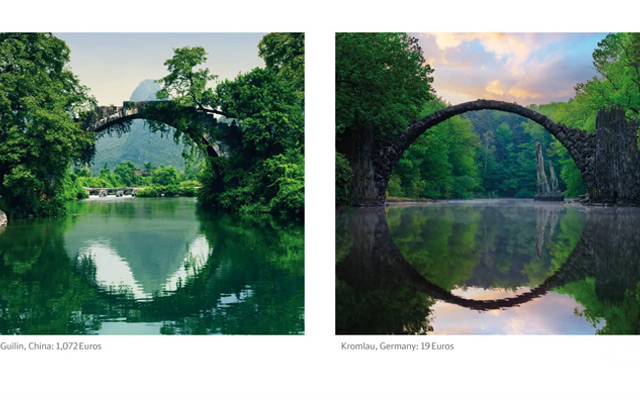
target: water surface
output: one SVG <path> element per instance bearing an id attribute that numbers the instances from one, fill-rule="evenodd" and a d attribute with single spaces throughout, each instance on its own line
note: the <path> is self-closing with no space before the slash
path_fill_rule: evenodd
<path id="1" fill-rule="evenodd" d="M 633 334 L 640 332 L 640 208 L 590 208 L 569 204 L 506 199 L 502 200 L 453 201 L 444 203 L 372 209 L 342 209 L 337 214 L 337 269 L 336 316 L 338 333 L 532 334 L 598 334 L 602 333 Z"/>
<path id="2" fill-rule="evenodd" d="M 243 219 L 237 216 L 197 211 L 195 199 L 179 198 L 166 199 L 106 198 L 70 203 L 67 217 L 47 220 L 14 220 L 0 235 L 0 334 L 295 334 L 304 332 L 304 243 L 302 226 L 278 222 L 267 217 L 260 220 Z"/>

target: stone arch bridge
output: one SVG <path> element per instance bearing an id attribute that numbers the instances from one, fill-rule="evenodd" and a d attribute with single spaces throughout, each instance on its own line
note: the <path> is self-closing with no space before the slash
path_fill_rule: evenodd
<path id="1" fill-rule="evenodd" d="M 98 106 L 88 119 L 84 121 L 84 129 L 89 132 L 101 133 L 111 129 L 120 129 L 124 131 L 128 129 L 127 123 L 134 120 L 139 119 L 165 124 L 182 131 L 187 135 L 210 157 L 217 157 L 223 153 L 220 143 L 212 140 L 213 131 L 223 129 L 232 129 L 236 126 L 234 121 L 230 125 L 218 121 L 213 113 L 192 107 L 180 106 L 168 101 L 125 101 L 122 106 Z M 189 122 L 188 128 L 184 130 L 184 122 L 187 118 Z"/>
<path id="2" fill-rule="evenodd" d="M 404 131 L 377 139 L 372 132 L 364 131 L 338 143 L 338 150 L 347 155 L 355 175 L 351 184 L 355 205 L 384 205 L 388 183 L 393 170 L 406 150 L 423 134 L 430 128 L 450 118 L 470 111 L 487 110 L 497 110 L 516 114 L 536 122 L 542 126 L 564 145 L 575 162 L 582 176 L 587 192 L 589 202 L 630 205 L 640 205 L 640 159 L 638 152 L 636 133 L 638 129 L 638 123 L 627 121 L 622 109 L 601 110 L 597 115 L 595 134 L 571 128 L 554 121 L 542 114 L 517 104 L 500 101 L 479 99 L 445 108 L 410 124 Z"/>

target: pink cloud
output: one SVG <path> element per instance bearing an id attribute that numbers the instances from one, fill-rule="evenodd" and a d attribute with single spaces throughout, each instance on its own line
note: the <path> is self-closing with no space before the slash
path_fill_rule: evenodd
<path id="1" fill-rule="evenodd" d="M 438 95 L 448 102 L 454 104 L 479 98 L 488 98 L 519 103 L 525 105 L 533 103 L 542 104 L 554 101 L 567 101 L 574 93 L 573 87 L 578 83 L 590 79 L 593 74 L 590 70 L 592 50 L 601 35 L 580 34 L 512 33 L 421 33 L 413 35 L 418 37 L 424 53 L 425 59 L 435 69 L 433 85 Z M 582 44 L 579 48 L 581 52 L 576 51 L 576 43 Z"/>

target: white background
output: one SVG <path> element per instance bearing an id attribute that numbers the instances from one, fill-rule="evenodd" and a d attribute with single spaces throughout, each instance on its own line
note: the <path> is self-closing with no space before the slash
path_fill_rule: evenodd
<path id="1" fill-rule="evenodd" d="M 13 2 L 0 4 L 0 31 L 126 31 L 192 31 L 209 32 L 306 31 L 306 335 L 297 337 L 234 336 L 216 337 L 0 337 L 0 341 L 13 342 L 78 340 L 102 344 L 102 352 L 0 352 L 0 399 L 398 399 L 413 398 L 446 399 L 638 399 L 638 360 L 640 353 L 640 337 L 517 336 L 389 337 L 334 337 L 334 57 L 334 31 L 476 32 L 480 31 L 545 32 L 639 31 L 638 7 L 615 1 L 442 1 L 291 1 L 87 1 Z M 375 353 L 340 351 L 340 342 L 374 342 L 415 343 L 426 340 L 455 344 L 455 352 Z"/>

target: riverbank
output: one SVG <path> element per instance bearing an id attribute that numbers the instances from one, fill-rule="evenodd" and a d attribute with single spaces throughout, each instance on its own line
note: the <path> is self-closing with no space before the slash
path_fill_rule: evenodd
<path id="1" fill-rule="evenodd" d="M 421 206 L 438 204 L 472 202 L 510 201 L 530 201 L 539 204 L 557 204 L 562 205 L 566 204 L 579 205 L 585 205 L 580 203 L 578 198 L 565 198 L 564 201 L 537 201 L 532 198 L 508 198 L 510 197 L 499 198 L 481 197 L 470 199 L 427 199 L 421 198 L 417 199 L 413 198 L 388 197 L 385 202 L 385 207 L 390 207 Z"/>
<path id="2" fill-rule="evenodd" d="M 402 203 L 432 203 L 436 201 L 432 199 L 422 198 L 398 197 L 390 196 L 387 196 L 385 200 L 386 203 Z"/>

